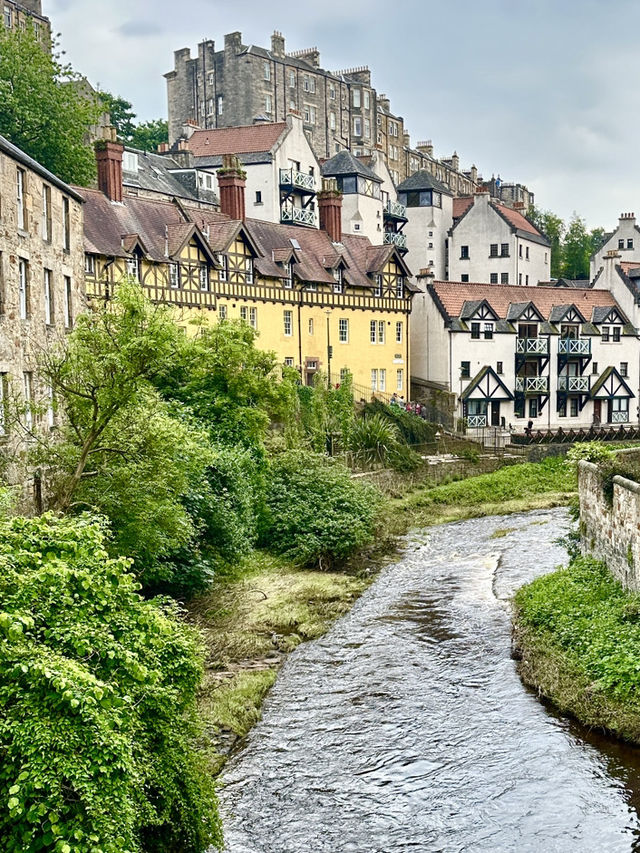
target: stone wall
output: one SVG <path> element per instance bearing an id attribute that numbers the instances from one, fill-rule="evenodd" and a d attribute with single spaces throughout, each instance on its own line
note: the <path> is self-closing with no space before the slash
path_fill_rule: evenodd
<path id="1" fill-rule="evenodd" d="M 617 475 L 613 481 L 613 503 L 609 505 L 603 492 L 603 478 L 597 466 L 591 462 L 581 461 L 579 468 L 580 529 L 582 551 L 605 562 L 611 572 L 629 591 L 640 591 L 640 484 Z M 640 455 L 637 449 L 619 451 L 619 454 Z"/>

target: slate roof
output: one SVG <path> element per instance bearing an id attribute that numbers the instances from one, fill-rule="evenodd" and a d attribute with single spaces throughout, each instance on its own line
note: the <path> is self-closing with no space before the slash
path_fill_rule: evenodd
<path id="1" fill-rule="evenodd" d="M 485 300 L 499 318 L 506 319 L 531 302 L 543 318 L 550 319 L 553 309 L 560 304 L 561 293 L 554 287 L 535 287 L 525 288 L 517 286 L 435 281 L 427 287 L 435 300 L 445 320 L 460 318 L 466 302 Z M 590 319 L 596 307 L 609 309 L 614 306 L 624 316 L 609 290 L 587 289 L 572 291 L 573 303 L 582 315 Z"/>
<path id="2" fill-rule="evenodd" d="M 210 156 L 221 156 L 225 154 L 239 155 L 248 153 L 269 152 L 288 128 L 287 122 L 272 122 L 253 125 L 194 131 L 188 142 L 189 148 L 195 157 Z"/>
<path id="3" fill-rule="evenodd" d="M 367 165 L 360 159 L 355 157 L 351 152 L 345 149 L 338 152 L 332 157 L 324 162 L 321 167 L 322 176 L 329 177 L 355 175 L 359 175 L 371 180 L 381 183 L 382 179 Z"/>
<path id="4" fill-rule="evenodd" d="M 127 187 L 138 188 L 148 191 L 192 201 L 203 201 L 201 197 L 191 191 L 172 173 L 171 169 L 180 169 L 179 164 L 169 156 L 146 152 L 126 146 L 125 151 L 137 154 L 138 158 L 138 170 L 134 172 L 125 170 L 123 160 L 123 185 Z M 207 195 L 213 204 L 217 203 L 216 195 L 211 191 L 207 191 Z"/>
<path id="5" fill-rule="evenodd" d="M 12 143 L 5 137 L 0 135 L 0 151 L 21 164 L 26 168 L 40 175 L 46 182 L 55 186 L 63 192 L 81 203 L 83 199 L 78 190 L 65 183 L 51 172 Z"/>
<path id="6" fill-rule="evenodd" d="M 405 192 L 413 190 L 424 190 L 431 189 L 447 195 L 453 195 L 452 191 L 445 185 L 433 177 L 429 171 L 425 170 L 420 170 L 410 176 L 397 186 L 397 192 Z"/>

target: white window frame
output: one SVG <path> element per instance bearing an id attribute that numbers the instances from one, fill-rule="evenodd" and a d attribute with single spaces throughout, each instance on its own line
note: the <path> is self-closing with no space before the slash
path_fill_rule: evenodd
<path id="1" fill-rule="evenodd" d="M 396 371 L 396 391 L 402 391 L 404 382 L 404 372 L 403 368 L 398 368 Z"/>
<path id="2" fill-rule="evenodd" d="M 71 280 L 70 276 L 64 276 L 64 325 L 66 329 L 71 329 L 73 325 L 72 303 Z"/>
<path id="3" fill-rule="evenodd" d="M 349 322 L 348 318 L 339 318 L 338 325 L 338 335 L 339 343 L 348 344 L 349 340 Z"/>
<path id="4" fill-rule="evenodd" d="M 94 276 L 96 271 L 95 256 L 86 252 L 85 257 L 85 262 L 84 271 L 86 275 L 90 275 Z"/>
<path id="5" fill-rule="evenodd" d="M 199 267 L 199 282 L 200 290 L 204 292 L 209 291 L 210 287 L 209 278 L 209 269 L 207 263 L 201 263 Z"/>
<path id="6" fill-rule="evenodd" d="M 370 320 L 370 328 L 369 339 L 371 344 L 377 344 L 377 322 L 374 320 Z"/>
<path id="7" fill-rule="evenodd" d="M 43 274 L 44 296 L 45 325 L 52 325 L 54 315 L 53 310 L 52 270 L 44 267 Z"/>
<path id="8" fill-rule="evenodd" d="M 292 337 L 293 329 L 293 312 L 290 310 L 283 310 L 283 317 L 284 337 Z"/>
<path id="9" fill-rule="evenodd" d="M 23 371 L 23 390 L 25 405 L 25 425 L 30 430 L 33 426 L 33 412 L 32 408 L 33 390 L 33 376 L 31 371 Z"/>
<path id="10" fill-rule="evenodd" d="M 51 242 L 52 238 L 52 203 L 51 188 L 48 184 L 43 184 L 42 191 L 42 239 L 46 242 Z"/>
<path id="11" fill-rule="evenodd" d="M 379 371 L 378 386 L 380 391 L 382 392 L 386 391 L 386 368 L 380 368 Z"/>
<path id="12" fill-rule="evenodd" d="M 28 268 L 28 261 L 20 257 L 18 261 L 19 283 L 19 309 L 20 319 L 25 320 L 29 319 L 28 290 L 29 285 L 28 280 L 29 273 Z"/>
<path id="13" fill-rule="evenodd" d="M 139 282 L 140 280 L 140 259 L 136 254 L 131 257 L 126 259 L 127 274 L 132 277 Z"/>
<path id="14" fill-rule="evenodd" d="M 26 171 L 17 166 L 16 179 L 17 220 L 17 226 L 19 230 L 26 230 L 26 201 L 25 197 L 26 189 L 25 185 L 26 181 Z"/>
<path id="15" fill-rule="evenodd" d="M 254 261 L 252 257 L 248 256 L 245 259 L 245 281 L 249 284 L 253 284 L 254 280 Z"/>
<path id="16" fill-rule="evenodd" d="M 372 392 L 376 392 L 378 389 L 378 369 L 372 368 L 370 373 L 371 379 L 371 388 Z"/>
<path id="17" fill-rule="evenodd" d="M 314 319 L 309 317 L 308 322 L 308 334 L 310 335 L 314 335 Z"/>
<path id="18" fill-rule="evenodd" d="M 385 341 L 385 332 L 386 328 L 385 325 L 385 321 L 378 321 L 378 343 L 384 345 Z"/>
<path id="19" fill-rule="evenodd" d="M 403 343 L 403 321 L 396 321 L 395 328 L 395 339 L 396 343 Z"/>
<path id="20" fill-rule="evenodd" d="M 352 88 L 352 106 L 355 108 L 361 108 L 361 98 L 362 92 L 359 87 Z"/>
<path id="21" fill-rule="evenodd" d="M 169 265 L 169 283 L 171 289 L 179 289 L 180 285 L 180 270 L 178 262 L 171 262 Z"/>

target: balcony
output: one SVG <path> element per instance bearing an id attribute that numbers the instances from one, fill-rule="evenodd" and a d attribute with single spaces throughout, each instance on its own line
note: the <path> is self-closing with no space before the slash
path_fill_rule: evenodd
<path id="1" fill-rule="evenodd" d="M 315 176 L 298 171 L 294 169 L 279 169 L 280 179 L 280 186 L 297 190 L 312 194 L 315 193 Z"/>
<path id="2" fill-rule="evenodd" d="M 528 394 L 549 394 L 549 377 L 545 376 L 537 376 L 535 377 L 516 377 L 515 384 L 515 388 L 516 392 Z"/>
<path id="3" fill-rule="evenodd" d="M 309 209 L 292 207 L 293 206 L 286 206 L 281 209 L 281 223 L 301 225 L 313 227 L 315 226 L 315 218 L 314 211 Z"/>
<path id="4" fill-rule="evenodd" d="M 577 356 L 591 356 L 591 339 L 558 339 L 558 355 Z"/>
<path id="5" fill-rule="evenodd" d="M 535 338 L 518 338 L 516 341 L 516 353 L 519 354 L 537 356 L 549 356 L 549 341 L 548 337 L 537 337 Z"/>
<path id="6" fill-rule="evenodd" d="M 588 393 L 590 389 L 590 376 L 559 376 L 557 382 L 557 390 L 560 391 L 570 393 Z"/>
<path id="7" fill-rule="evenodd" d="M 481 414 L 479 415 L 471 415 L 467 416 L 467 422 L 468 428 L 483 428 L 487 426 L 487 414 Z"/>
<path id="8" fill-rule="evenodd" d="M 405 249 L 407 241 L 406 235 L 401 232 L 397 232 L 385 231 L 383 241 L 384 244 L 392 244 L 401 249 Z"/>
<path id="9" fill-rule="evenodd" d="M 406 206 L 396 201 L 388 200 L 384 209 L 384 214 L 385 218 L 397 219 L 407 221 L 406 212 Z"/>
<path id="10" fill-rule="evenodd" d="M 629 415 L 627 411 L 613 411 L 611 414 L 611 423 L 627 423 L 629 420 Z"/>

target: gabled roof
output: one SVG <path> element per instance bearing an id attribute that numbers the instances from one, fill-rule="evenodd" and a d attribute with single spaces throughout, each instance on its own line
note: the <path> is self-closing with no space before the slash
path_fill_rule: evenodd
<path id="1" fill-rule="evenodd" d="M 288 128 L 287 122 L 272 122 L 252 125 L 206 130 L 195 130 L 188 142 L 189 148 L 196 157 L 210 156 L 215 157 L 225 154 L 239 155 L 247 153 L 269 152 Z"/>
<path id="2" fill-rule="evenodd" d="M 460 319 L 467 320 L 475 316 L 480 309 L 484 306 L 492 315 L 496 320 L 497 318 L 495 312 L 486 299 L 481 299 L 477 300 L 467 300 L 463 305 L 460 315 Z"/>
<path id="3" fill-rule="evenodd" d="M 602 399 L 614 397 L 626 397 L 631 398 L 635 396 L 616 368 L 609 365 L 592 386 L 590 393 L 590 397 L 594 399 Z"/>
<path id="4" fill-rule="evenodd" d="M 494 199 L 488 199 L 488 206 L 509 225 L 513 233 L 525 239 L 547 246 L 551 246 L 549 239 L 521 213 Z M 460 224 L 477 203 L 477 196 L 454 199 L 453 216 L 453 230 Z"/>
<path id="5" fill-rule="evenodd" d="M 468 211 L 473 204 L 473 197 L 469 196 L 457 197 L 453 199 L 453 206 L 452 213 L 453 219 L 459 219 Z"/>
<path id="6" fill-rule="evenodd" d="M 379 246 L 372 245 L 367 237 L 357 235 L 343 234 L 342 238 L 343 244 L 349 255 L 358 265 L 362 269 L 369 275 L 382 272 L 385 265 L 393 258 L 405 277 L 407 288 L 413 292 L 420 292 L 418 288 L 410 281 L 411 273 L 402 256 L 394 245 L 390 244 Z"/>
<path id="7" fill-rule="evenodd" d="M 528 312 L 536 315 L 540 321 L 547 319 L 539 310 L 533 302 L 530 300 L 528 301 L 511 303 L 509 306 L 506 319 L 512 322 L 521 319 L 528 309 L 532 309 Z"/>
<path id="8" fill-rule="evenodd" d="M 591 321 L 596 324 L 601 324 L 607 322 L 617 322 L 626 323 L 627 319 L 623 314 L 616 306 L 604 307 L 596 306 L 593 310 Z"/>
<path id="9" fill-rule="evenodd" d="M 397 186 L 397 192 L 404 192 L 418 190 L 426 190 L 431 189 L 446 195 L 453 195 L 452 191 L 445 185 L 433 177 L 433 176 L 428 170 L 421 170 L 414 173 Z"/>
<path id="10" fill-rule="evenodd" d="M 202 201 L 214 205 L 218 203 L 215 193 L 211 190 L 202 190 L 195 184 L 195 169 L 182 169 L 177 162 L 168 155 L 163 155 L 147 152 L 126 146 L 124 151 L 137 155 L 137 171 L 125 171 L 123 162 L 123 186 L 183 199 L 190 201 Z M 191 172 L 193 176 L 193 190 L 177 176 L 186 172 Z"/>
<path id="11" fill-rule="evenodd" d="M 217 260 L 212 252 L 211 246 L 196 224 L 192 222 L 185 222 L 176 224 L 168 225 L 166 231 L 167 238 L 166 240 L 169 257 L 177 259 L 182 251 L 192 238 L 194 239 L 212 264 L 217 265 Z"/>
<path id="12" fill-rule="evenodd" d="M 580 323 L 585 323 L 586 319 L 580 310 L 576 306 L 571 303 L 568 304 L 553 306 L 549 320 L 553 323 L 561 322 L 565 317 L 573 311 L 577 314 Z"/>
<path id="13" fill-rule="evenodd" d="M 358 175 L 382 184 L 382 179 L 367 165 L 360 159 L 356 157 L 349 151 L 345 149 L 338 152 L 332 157 L 324 162 L 321 167 L 321 172 L 324 177 L 330 177 Z"/>
<path id="14" fill-rule="evenodd" d="M 514 395 L 509 390 L 491 366 L 483 366 L 479 372 L 473 378 L 464 390 L 460 396 L 462 400 L 475 399 L 514 400 Z"/>
<path id="15" fill-rule="evenodd" d="M 64 182 L 47 169 L 16 146 L 3 136 L 0 136 L 0 151 L 26 168 L 38 174 L 47 181 L 77 201 L 82 202 L 83 198 L 77 190 Z"/>

